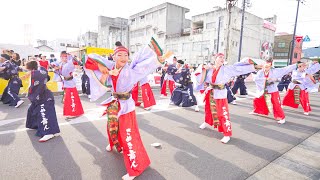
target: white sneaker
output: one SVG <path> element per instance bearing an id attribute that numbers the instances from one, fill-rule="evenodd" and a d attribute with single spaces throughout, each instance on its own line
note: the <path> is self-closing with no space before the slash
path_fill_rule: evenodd
<path id="1" fill-rule="evenodd" d="M 236 105 L 237 105 L 237 104 L 236 100 L 235 100 L 231 102 L 231 104 Z"/>
<path id="2" fill-rule="evenodd" d="M 50 135 L 45 135 L 38 141 L 41 142 L 45 142 L 55 137 L 55 135 L 53 134 L 48 134 Z"/>
<path id="3" fill-rule="evenodd" d="M 253 111 L 248 114 L 253 115 L 257 115 L 259 113 L 256 113 Z"/>
<path id="4" fill-rule="evenodd" d="M 200 110 L 198 106 L 199 105 L 196 105 L 195 110 L 195 112 L 199 112 Z"/>
<path id="5" fill-rule="evenodd" d="M 147 107 L 149 108 L 143 108 L 148 111 L 151 110 L 151 107 Z"/>
<path id="6" fill-rule="evenodd" d="M 303 114 L 308 116 L 309 114 L 309 112 L 303 112 L 305 113 Z"/>
<path id="7" fill-rule="evenodd" d="M 129 176 L 129 174 L 127 174 L 123 176 L 122 179 L 123 180 L 132 180 L 137 176 Z"/>
<path id="8" fill-rule="evenodd" d="M 285 119 L 283 119 L 276 122 L 279 124 L 284 124 L 285 123 Z"/>
<path id="9" fill-rule="evenodd" d="M 231 138 L 229 137 L 231 136 L 224 136 L 220 141 L 225 144 L 229 142 Z"/>
<path id="10" fill-rule="evenodd" d="M 88 95 L 88 98 L 91 99 L 91 95 Z"/>
<path id="11" fill-rule="evenodd" d="M 24 102 L 23 100 L 20 100 L 16 103 L 18 104 L 14 107 L 16 108 L 20 107 Z"/>
<path id="12" fill-rule="evenodd" d="M 168 104 L 173 105 L 174 104 L 173 101 L 169 101 L 171 102 Z"/>
<path id="13" fill-rule="evenodd" d="M 205 129 L 207 125 L 207 123 L 206 122 L 202 123 L 199 127 L 201 129 Z"/>
<path id="14" fill-rule="evenodd" d="M 113 151 L 112 150 L 110 144 L 106 147 L 106 150 L 109 152 Z"/>

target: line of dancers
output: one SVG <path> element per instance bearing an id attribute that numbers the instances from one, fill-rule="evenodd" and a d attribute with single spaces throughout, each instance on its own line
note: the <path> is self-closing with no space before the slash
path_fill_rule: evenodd
<path id="1" fill-rule="evenodd" d="M 136 118 L 135 107 L 143 103 L 144 109 L 149 110 L 156 102 L 151 88 L 146 77 L 160 67 L 166 72 L 163 81 L 161 91 L 161 97 L 167 97 L 170 91 L 172 104 L 184 107 L 195 106 L 195 111 L 199 111 L 197 100 L 193 92 L 194 90 L 204 94 L 204 121 L 199 128 L 203 129 L 211 125 L 223 134 L 222 143 L 228 143 L 232 135 L 232 129 L 228 104 L 228 94 L 227 85 L 232 77 L 244 75 L 258 71 L 254 79 L 256 84 L 258 95 L 253 101 L 253 114 L 267 115 L 272 112 L 279 125 L 285 123 L 285 116 L 281 104 L 295 108 L 301 104 L 304 110 L 304 114 L 308 115 L 311 110 L 308 93 L 308 89 L 314 86 L 312 75 L 320 70 L 319 62 L 313 62 L 311 66 L 307 68 L 306 63 L 301 62 L 282 68 L 272 68 L 272 59 L 267 60 L 265 64 L 259 64 L 248 58 L 232 65 L 225 65 L 224 53 L 215 54 L 212 64 L 199 66 L 195 73 L 196 82 L 192 82 L 190 70 L 182 61 L 174 58 L 172 64 L 166 64 L 165 60 L 173 53 L 164 53 L 153 37 L 148 45 L 140 49 L 135 55 L 131 63 L 129 65 L 129 50 L 118 42 L 111 60 L 95 54 L 88 54 L 83 57 L 83 66 L 89 86 L 91 100 L 94 101 L 102 97 L 106 92 L 111 90 L 112 95 L 100 104 L 105 107 L 103 115 L 107 115 L 107 134 L 110 144 L 105 148 L 109 152 L 115 150 L 123 155 L 127 173 L 121 179 L 130 180 L 140 175 L 150 164 L 150 160 L 142 142 Z M 31 105 L 28 110 L 26 128 L 36 129 L 36 135 L 41 137 L 39 142 L 45 142 L 59 135 L 60 131 L 55 110 L 55 105 L 54 97 L 46 85 L 50 78 L 46 70 L 38 67 L 38 61 L 28 61 L 26 67 L 30 81 L 28 95 Z M 63 100 L 64 106 L 63 115 L 69 118 L 80 117 L 84 112 L 73 77 L 73 72 L 79 62 L 65 52 L 61 52 L 61 62 L 54 65 L 56 80 L 63 82 L 64 95 Z M 9 71 L 13 68 L 8 63 L 5 55 L 1 55 L 0 68 L 0 77 L 9 80 L 7 91 L 2 97 L 7 97 L 10 92 L 21 84 L 16 72 L 10 75 Z M 292 81 L 282 104 L 276 84 L 277 80 L 292 71 Z M 16 106 L 18 101 L 17 97 L 19 91 L 15 91 L 15 96 L 11 96 L 10 102 Z"/>

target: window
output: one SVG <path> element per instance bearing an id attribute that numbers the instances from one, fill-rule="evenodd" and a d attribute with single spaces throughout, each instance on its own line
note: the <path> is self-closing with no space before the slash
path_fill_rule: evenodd
<path id="1" fill-rule="evenodd" d="M 164 37 L 164 33 L 160 33 L 162 34 L 158 34 L 158 38 L 163 38 Z"/>
<path id="2" fill-rule="evenodd" d="M 135 18 L 133 19 L 131 19 L 131 24 L 134 24 L 135 22 Z"/>
<path id="3" fill-rule="evenodd" d="M 298 54 L 296 53 L 294 53 L 294 58 L 297 58 Z"/>
<path id="4" fill-rule="evenodd" d="M 222 46 L 224 46 L 224 42 L 222 40 L 221 45 Z"/>
<path id="5" fill-rule="evenodd" d="M 140 16 L 140 22 L 144 22 L 145 20 L 145 15 L 141 15 L 143 16 Z"/>
<path id="6" fill-rule="evenodd" d="M 156 12 L 153 12 L 153 17 L 154 19 L 158 18 L 158 11 L 154 11 Z"/>
<path id="7" fill-rule="evenodd" d="M 198 51 L 199 53 L 201 50 L 201 42 L 195 42 L 194 41 L 193 46 L 192 50 L 194 51 Z"/>
<path id="8" fill-rule="evenodd" d="M 188 52 L 192 50 L 192 43 L 183 43 L 182 47 L 182 51 L 184 52 Z"/>
<path id="9" fill-rule="evenodd" d="M 223 28 L 224 24 L 224 16 L 220 16 L 218 20 L 220 19 L 220 28 Z"/>
<path id="10" fill-rule="evenodd" d="M 65 43 L 60 43 L 60 46 L 65 46 Z"/>
<path id="11" fill-rule="evenodd" d="M 288 57 L 288 53 L 274 53 L 274 56 L 277 57 Z"/>
<path id="12" fill-rule="evenodd" d="M 206 29 L 213 29 L 215 26 L 215 22 L 209 22 L 211 23 L 206 23 Z"/>
<path id="13" fill-rule="evenodd" d="M 146 19 L 147 21 L 152 19 L 152 13 L 150 13 L 146 15 Z"/>
<path id="14" fill-rule="evenodd" d="M 209 45 L 210 47 L 210 42 L 208 41 L 204 41 L 206 42 L 202 42 L 201 47 L 201 49 L 203 52 L 208 51 Z"/>
<path id="15" fill-rule="evenodd" d="M 71 47 L 71 44 L 67 44 L 67 47 Z"/>
<path id="16" fill-rule="evenodd" d="M 214 50 L 218 49 L 217 48 L 217 39 L 215 39 L 214 42 Z"/>
<path id="17" fill-rule="evenodd" d="M 278 42 L 278 48 L 285 48 L 285 43 L 284 42 L 280 42 L 279 44 Z"/>

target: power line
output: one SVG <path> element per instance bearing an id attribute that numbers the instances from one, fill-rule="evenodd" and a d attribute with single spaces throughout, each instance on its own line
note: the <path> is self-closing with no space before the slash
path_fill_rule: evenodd
<path id="1" fill-rule="evenodd" d="M 320 22 L 320 18 L 319 20 L 314 20 L 302 21 L 298 21 L 299 23 L 308 22 Z M 282 22 L 284 23 L 278 23 L 274 25 L 288 24 L 294 24 L 294 22 Z M 264 25 L 262 24 L 244 24 L 247 25 Z"/>

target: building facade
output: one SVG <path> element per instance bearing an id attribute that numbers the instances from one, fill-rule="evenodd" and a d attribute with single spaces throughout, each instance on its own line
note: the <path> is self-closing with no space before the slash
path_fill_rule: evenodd
<path id="1" fill-rule="evenodd" d="M 284 35 L 279 35 L 275 36 L 274 47 L 274 57 L 273 55 L 274 61 L 274 66 L 277 67 L 281 67 L 286 66 L 289 62 L 291 50 L 293 34 L 282 34 Z M 302 39 L 299 41 L 295 41 L 295 45 L 292 59 L 292 63 L 295 63 L 301 59 L 302 53 L 302 45 L 303 41 Z"/>
<path id="2" fill-rule="evenodd" d="M 185 19 L 185 14 L 190 11 L 189 9 L 176 5 L 169 3 L 164 3 L 133 15 L 129 17 L 129 48 L 132 55 L 139 50 L 143 46 L 149 43 L 150 37 L 155 37 L 161 47 L 165 47 L 166 42 L 164 41 L 168 38 L 180 37 L 182 33 L 185 28 L 190 28 L 190 20 Z"/>
<path id="3" fill-rule="evenodd" d="M 82 35 L 81 34 L 78 38 L 80 48 L 81 47 L 89 46 L 90 47 L 97 47 L 98 33 L 96 32 L 89 31 L 87 32 Z"/>
<path id="4" fill-rule="evenodd" d="M 191 64 L 196 65 L 210 61 L 213 54 L 220 52 L 224 53 L 226 56 L 226 60 L 230 63 L 234 63 L 238 61 L 240 35 L 241 21 L 241 9 L 234 7 L 231 10 L 231 14 L 230 25 L 229 22 L 229 13 L 227 9 L 219 8 L 213 11 L 197 15 L 192 17 L 191 26 L 191 30 L 190 34 L 186 28 L 181 36 L 176 38 L 166 38 L 166 50 L 173 49 L 177 57 L 184 60 Z M 265 59 L 272 56 L 272 47 L 274 39 L 276 17 L 270 18 L 267 20 L 246 12 L 245 15 L 241 55 L 240 59 L 247 57 Z"/>
<path id="5" fill-rule="evenodd" d="M 116 41 L 120 41 L 124 46 L 128 46 L 129 42 L 128 31 L 128 19 L 118 17 L 114 18 L 102 16 L 98 16 L 98 32 L 97 43 L 97 47 L 108 48 L 113 48 L 116 46 L 114 45 Z"/>
<path id="6" fill-rule="evenodd" d="M 70 48 L 79 48 L 79 42 L 74 40 L 68 39 L 55 39 L 57 40 L 49 41 L 47 45 L 53 49 L 54 49 L 55 52 L 67 51 L 69 47 Z"/>

